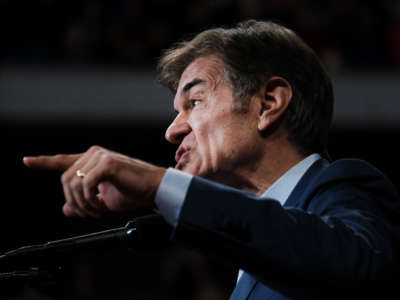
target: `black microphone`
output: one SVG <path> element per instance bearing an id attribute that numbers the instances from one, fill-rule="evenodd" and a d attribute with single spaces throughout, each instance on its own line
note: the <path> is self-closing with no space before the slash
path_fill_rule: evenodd
<path id="1" fill-rule="evenodd" d="M 121 246 L 140 250 L 147 250 L 168 243 L 172 228 L 160 215 L 149 215 L 136 218 L 128 223 L 123 227 L 116 228 L 98 232 L 57 240 L 51 241 L 41 244 L 25 246 L 6 252 L 0 256 L 0 261 L 11 260 L 16 260 L 38 258 L 46 259 L 53 255 L 62 254 L 66 252 L 86 250 L 97 250 L 112 246 L 116 248 Z"/>

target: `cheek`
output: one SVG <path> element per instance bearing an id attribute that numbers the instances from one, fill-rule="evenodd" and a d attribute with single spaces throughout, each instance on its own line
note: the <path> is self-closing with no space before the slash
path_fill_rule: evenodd
<path id="1" fill-rule="evenodd" d="M 213 132 L 209 132 L 206 128 L 202 128 L 205 130 L 201 130 L 198 132 L 199 134 L 197 138 L 197 146 L 199 154 L 202 158 L 202 159 L 206 161 L 210 159 L 212 155 L 212 150 L 215 143 L 215 139 L 213 136 Z"/>
<path id="2" fill-rule="evenodd" d="M 213 169 L 218 169 L 224 161 L 231 157 L 231 152 L 230 154 L 232 148 L 230 144 L 231 139 L 229 131 L 220 124 L 216 124 L 219 126 L 214 126 L 208 133 L 205 144 L 207 153 L 206 152 L 207 157 L 206 158 Z"/>
<path id="3" fill-rule="evenodd" d="M 209 122 L 203 118 L 202 119 L 196 118 L 198 119 L 194 120 L 192 125 L 191 125 L 193 136 L 194 141 L 190 141 L 191 144 L 195 143 L 195 146 L 198 150 L 203 152 L 207 147 L 210 134 Z"/>
<path id="4" fill-rule="evenodd" d="M 252 145 L 250 132 L 243 127 L 249 125 L 241 122 L 226 122 L 225 126 L 221 126 L 215 133 L 215 151 L 217 151 L 220 160 L 226 160 L 231 162 L 235 161 L 241 158 L 238 156 L 247 155 L 246 153 L 251 152 Z"/>
<path id="5" fill-rule="evenodd" d="M 234 144 L 240 142 L 240 139 L 235 138 L 238 130 L 234 128 L 234 125 L 231 120 L 227 117 L 227 113 L 223 110 L 221 110 L 216 114 L 209 110 L 206 114 L 202 115 L 201 118 L 196 119 L 191 126 L 196 140 L 196 150 L 197 154 L 201 160 L 201 164 L 206 168 L 213 168 L 218 166 L 222 160 L 232 157 L 234 149 Z"/>

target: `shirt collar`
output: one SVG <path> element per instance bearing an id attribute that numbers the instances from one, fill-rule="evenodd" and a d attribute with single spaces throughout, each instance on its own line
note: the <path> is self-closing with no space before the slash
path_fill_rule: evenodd
<path id="1" fill-rule="evenodd" d="M 310 155 L 298 163 L 290 169 L 270 186 L 264 193 L 260 198 L 268 198 L 276 200 L 280 202 L 282 207 L 286 201 L 293 190 L 302 177 L 311 166 L 311 165 L 322 157 L 319 154 L 315 153 Z"/>

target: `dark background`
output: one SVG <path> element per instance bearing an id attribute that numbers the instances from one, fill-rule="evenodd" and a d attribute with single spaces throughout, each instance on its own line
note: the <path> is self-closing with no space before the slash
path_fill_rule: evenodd
<path id="1" fill-rule="evenodd" d="M 100 1 L 5 1 L 0 2 L 0 67 L 15 68 L 27 67 L 32 68 L 92 68 L 134 70 L 153 69 L 162 50 L 184 37 L 215 25 L 230 25 L 245 18 L 274 19 L 292 27 L 314 48 L 331 73 L 336 77 L 354 72 L 358 74 L 380 73 L 397 74 L 400 64 L 400 6 L 399 1 L 268 1 Z M 83 152 L 94 143 L 165 167 L 173 165 L 175 148 L 164 140 L 164 132 L 169 123 L 164 120 L 133 122 L 86 122 L 70 120 L 51 121 L 28 119 L 0 119 L 1 144 L 0 219 L 0 252 L 26 245 L 122 226 L 129 220 L 148 211 L 140 210 L 125 215 L 108 215 L 100 219 L 65 218 L 62 214 L 63 197 L 59 174 L 25 168 L 21 159 L 27 155 Z M 0 291 L 0 299 L 141 299 L 165 298 L 170 299 L 227 299 L 235 277 L 230 266 L 222 265 L 178 245 L 174 245 L 153 253 L 107 249 L 83 255 L 70 254 L 68 266 L 51 285 L 23 280 L 6 282 L 9 289 Z M 396 186 L 400 187 L 398 156 L 400 147 L 397 141 L 400 129 L 397 124 L 380 126 L 376 122 L 369 126 L 367 120 L 362 124 L 335 124 L 332 130 L 329 150 L 332 158 L 355 157 L 367 160 L 387 174 Z"/>

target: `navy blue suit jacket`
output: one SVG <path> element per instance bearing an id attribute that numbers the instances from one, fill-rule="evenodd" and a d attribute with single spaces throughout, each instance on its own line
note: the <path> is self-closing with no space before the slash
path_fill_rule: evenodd
<path id="1" fill-rule="evenodd" d="M 209 254 L 227 260 L 246 271 L 241 281 L 236 287 L 231 299 L 312 299 L 343 298 L 352 294 L 362 297 L 374 298 L 371 287 L 378 283 L 387 283 L 397 275 L 400 238 L 400 201 L 395 189 L 382 173 L 364 161 L 351 159 L 341 160 L 331 163 L 321 159 L 313 164 L 296 186 L 283 207 L 274 199 L 260 199 L 251 194 L 200 178 L 195 177 L 190 186 L 173 237 L 191 246 Z"/>

